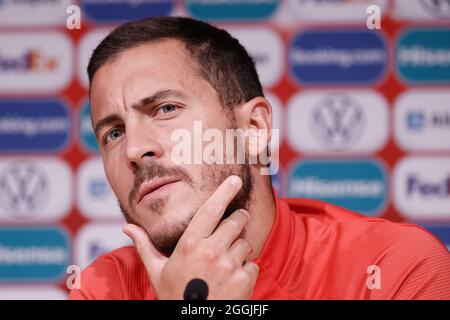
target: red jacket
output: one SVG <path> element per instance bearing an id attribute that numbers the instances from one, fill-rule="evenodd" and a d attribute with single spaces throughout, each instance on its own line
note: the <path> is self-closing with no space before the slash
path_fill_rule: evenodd
<path id="1" fill-rule="evenodd" d="M 322 202 L 308 199 L 276 199 L 277 205 L 275 222 L 265 244 L 260 257 L 254 260 L 260 266 L 260 273 L 251 299 L 450 299 L 450 255 L 446 247 L 421 227 L 415 225 L 395 223 L 383 219 L 371 218 Z M 69 299 L 156 299 L 143 264 L 133 247 L 124 247 L 100 257 L 81 273 L 81 288 L 72 290 Z"/>

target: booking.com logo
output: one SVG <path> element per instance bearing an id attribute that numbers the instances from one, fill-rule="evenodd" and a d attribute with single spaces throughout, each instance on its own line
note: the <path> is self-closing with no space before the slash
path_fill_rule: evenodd
<path id="1" fill-rule="evenodd" d="M 175 2 L 174 0 L 161 0 L 157 1 L 151 0 L 84 0 L 82 3 L 83 12 L 85 12 L 88 17 L 95 21 L 104 22 L 123 21 L 134 20 L 151 16 L 168 16 L 173 9 Z"/>
<path id="2" fill-rule="evenodd" d="M 62 150 L 67 144 L 70 136 L 71 127 L 69 110 L 62 102 L 55 100 L 5 100 L 0 103 L 0 151 L 5 152 L 53 152 Z"/>
<path id="3" fill-rule="evenodd" d="M 385 73 L 387 64 L 387 53 L 385 41 L 379 33 L 369 31 L 361 29 L 362 30 L 328 31 L 324 31 L 314 30 L 302 32 L 294 37 L 291 46 L 289 55 L 290 69 L 294 79 L 301 83 L 314 84 L 353 84 L 358 85 L 378 82 Z"/>

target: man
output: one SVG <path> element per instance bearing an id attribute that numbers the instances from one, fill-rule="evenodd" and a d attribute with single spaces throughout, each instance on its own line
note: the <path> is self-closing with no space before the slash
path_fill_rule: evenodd
<path id="1" fill-rule="evenodd" d="M 187 284 L 194 278 L 204 279 L 209 289 L 208 299 L 450 299 L 450 257 L 447 248 L 420 227 L 366 217 L 319 201 L 300 199 L 279 199 L 271 187 L 270 176 L 260 174 L 267 163 L 250 163 L 249 159 L 265 152 L 272 136 L 271 106 L 265 98 L 252 60 L 242 46 L 225 31 L 192 19 L 171 17 L 146 19 L 125 24 L 114 30 L 95 50 L 88 66 L 92 119 L 106 174 L 128 223 L 123 230 L 133 241 L 134 247 L 120 248 L 99 258 L 81 273 L 81 288 L 71 290 L 70 299 L 182 299 Z M 195 122 L 200 122 L 203 130 L 215 130 L 225 134 L 226 129 L 239 129 L 253 133 L 256 140 L 232 138 L 244 144 L 245 163 L 218 161 L 218 151 L 212 158 L 205 156 L 201 164 L 174 161 L 178 142 L 172 135 L 177 129 L 194 136 Z"/>

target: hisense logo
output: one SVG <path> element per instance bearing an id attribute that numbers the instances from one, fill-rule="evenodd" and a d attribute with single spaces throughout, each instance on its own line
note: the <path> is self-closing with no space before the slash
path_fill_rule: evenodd
<path id="1" fill-rule="evenodd" d="M 415 82 L 424 82 L 429 83 L 433 82 L 442 83 L 446 83 L 450 81 L 450 29 L 446 28 L 434 29 L 417 29 L 409 30 L 400 36 L 398 40 L 396 57 L 397 61 L 396 66 L 399 73 L 403 80 Z"/>
<path id="2" fill-rule="evenodd" d="M 186 7 L 190 15 L 196 18 L 209 20 L 240 19 L 250 20 L 268 18 L 274 13 L 277 7 L 282 2 L 275 0 L 185 0 Z"/>
<path id="3" fill-rule="evenodd" d="M 413 46 L 411 47 L 404 47 L 399 49 L 398 58 L 398 62 L 403 65 L 413 66 L 430 67 L 446 67 L 450 66 L 450 49 L 443 49 L 445 48 L 435 49 L 418 46 Z"/>
<path id="4" fill-rule="evenodd" d="M 384 167 L 378 162 L 371 160 L 358 160 L 338 160 L 334 161 L 328 160 L 305 160 L 301 161 L 293 167 L 290 175 L 289 192 L 289 197 L 303 197 L 316 199 L 326 201 L 345 208 L 369 215 L 374 215 L 379 213 L 385 206 L 387 200 L 388 192 L 387 180 Z"/>
<path id="5" fill-rule="evenodd" d="M 6 246 L 0 245 L 0 265 L 16 265 L 35 264 L 40 265 L 59 264 L 63 264 L 67 259 L 67 250 L 63 247 L 59 247 L 37 246 L 39 245 L 32 246 L 14 247 L 10 246 Z"/>
<path id="6" fill-rule="evenodd" d="M 325 197 L 330 198 L 343 198 L 350 197 L 363 198 L 370 197 L 374 198 L 382 196 L 385 191 L 384 184 L 378 180 L 335 180 L 319 179 L 314 177 L 310 177 L 293 183 L 291 188 L 295 192 L 300 193 L 306 197 L 317 198 L 317 197 L 321 198 Z"/>
<path id="7" fill-rule="evenodd" d="M 21 228 L 9 227 L 0 229 L 0 281 L 45 281 L 58 281 L 64 274 L 65 268 L 69 261 L 69 249 L 68 236 L 64 229 L 39 227 L 35 228 Z"/>

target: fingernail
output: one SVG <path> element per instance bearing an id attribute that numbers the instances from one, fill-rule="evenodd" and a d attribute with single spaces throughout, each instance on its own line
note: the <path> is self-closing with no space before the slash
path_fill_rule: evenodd
<path id="1" fill-rule="evenodd" d="M 129 229 L 123 228 L 122 230 L 124 234 L 130 238 L 132 241 L 133 239 L 131 233 L 127 230 Z"/>
<path id="2" fill-rule="evenodd" d="M 239 209 L 239 212 L 244 215 L 245 215 L 248 220 L 250 216 L 247 210 L 243 209 Z"/>
<path id="3" fill-rule="evenodd" d="M 231 176 L 230 177 L 230 183 L 235 186 L 238 187 L 240 187 L 242 183 L 242 181 L 240 177 L 235 175 Z"/>

